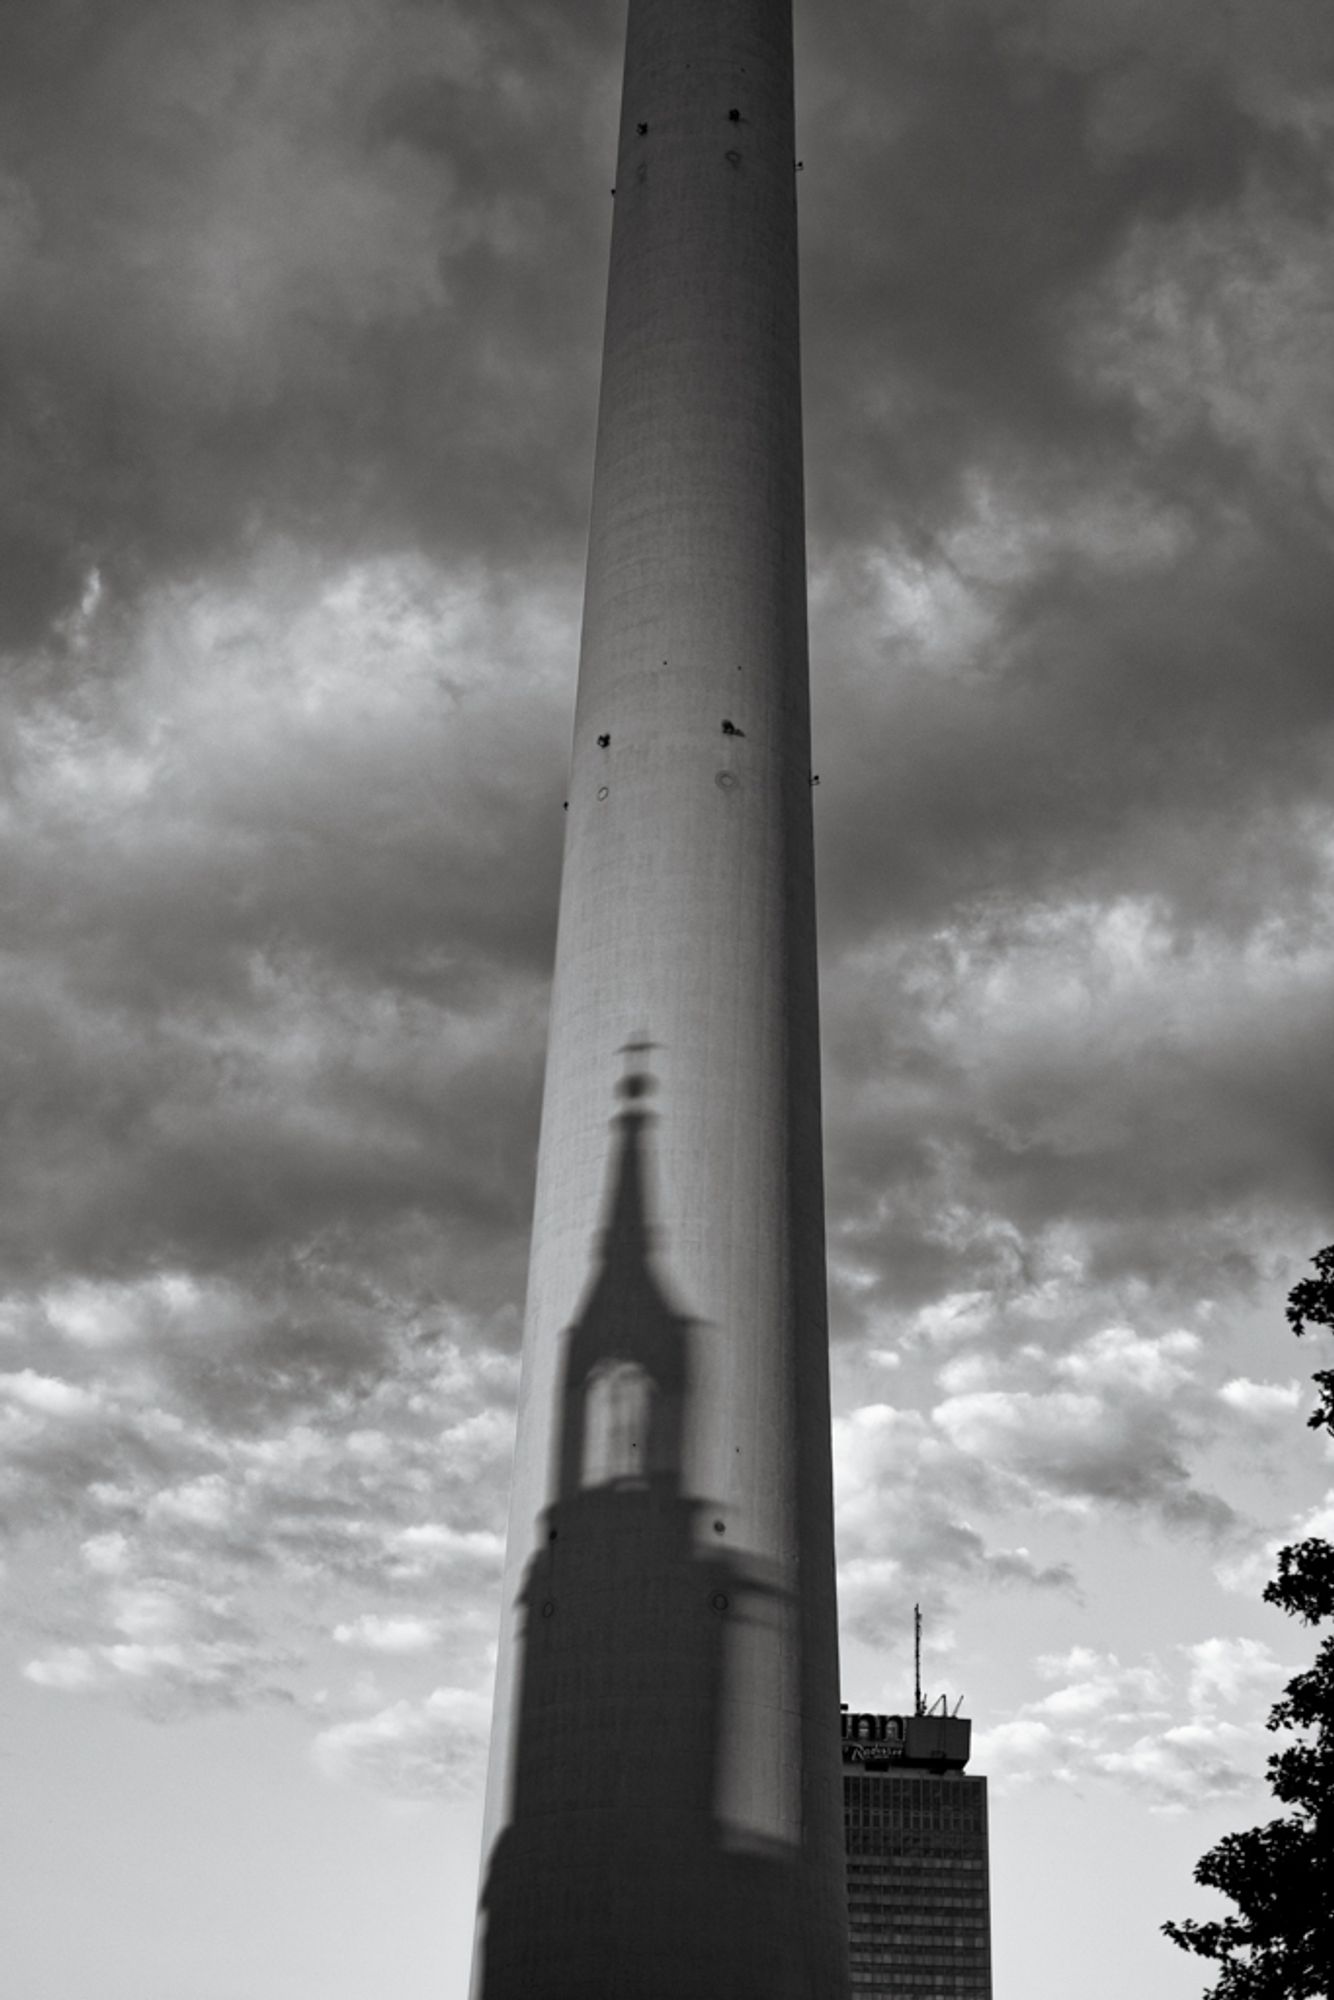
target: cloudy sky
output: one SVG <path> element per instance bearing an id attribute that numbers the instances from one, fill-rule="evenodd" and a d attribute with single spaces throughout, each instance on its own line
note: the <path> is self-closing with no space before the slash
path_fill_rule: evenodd
<path id="1" fill-rule="evenodd" d="M 0 1513 L 6 1544 L 0 1691 L 7 1964 L 23 2000 L 461 2000 L 465 1976 L 590 474 L 623 6 L 597 0 L 11 0 L 0 8 L 0 649 L 0 1012 Z M 1264 1815 L 1265 1707 L 1310 1643 L 1257 1600 L 1277 1541 L 1334 1524 L 1334 1468 L 1302 1421 L 1317 1360 L 1285 1332 L 1283 1295 L 1334 1230 L 1334 687 L 1333 22 L 1327 0 L 801 0 L 798 10 L 809 509 L 845 1692 L 864 1707 L 910 1702 L 912 1602 L 926 1610 L 928 1692 L 963 1696 L 992 1785 L 997 2000 L 1060 2000 L 1075 1964 L 1086 2000 L 1191 2000 L 1205 1982 L 1156 1927 L 1206 1905 L 1188 1870 L 1217 1833 Z"/>

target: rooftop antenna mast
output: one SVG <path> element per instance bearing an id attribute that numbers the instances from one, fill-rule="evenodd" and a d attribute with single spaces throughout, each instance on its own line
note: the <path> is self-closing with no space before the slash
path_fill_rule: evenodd
<path id="1" fill-rule="evenodd" d="M 920 1604 L 915 1604 L 914 1609 L 915 1653 L 915 1700 L 914 1715 L 921 1716 L 924 1712 L 921 1671 L 922 1619 Z"/>

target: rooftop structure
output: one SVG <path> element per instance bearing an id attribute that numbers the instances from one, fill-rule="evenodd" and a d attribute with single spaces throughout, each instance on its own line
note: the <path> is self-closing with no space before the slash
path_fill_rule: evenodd
<path id="1" fill-rule="evenodd" d="M 971 1722 L 946 1713 L 943 1702 L 935 1710 L 904 1716 L 843 1713 L 841 1740 L 852 1993 L 860 2000 L 991 2000 L 988 1815 L 986 1777 L 965 1774 L 970 1748 Z"/>

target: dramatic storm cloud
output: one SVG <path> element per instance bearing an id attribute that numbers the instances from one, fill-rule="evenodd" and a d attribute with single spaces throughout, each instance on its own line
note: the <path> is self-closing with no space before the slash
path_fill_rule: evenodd
<path id="1" fill-rule="evenodd" d="M 486 1730 L 592 445 L 623 9 L 606 0 L 42 0 L 1 19 L 0 899 L 0 1441 L 16 1730 L 174 1722 L 175 1756 L 232 1717 L 258 1774 L 279 1725 L 297 1747 L 287 1782 L 339 1810 L 472 1796 Z M 1326 0 L 808 0 L 798 7 L 805 366 L 839 1501 L 848 1694 L 889 1709 L 911 1699 L 911 1604 L 925 1604 L 930 1686 L 962 1680 L 1027 1868 L 1046 1869 L 1041 1815 L 1087 1811 L 1111 1910 L 1132 1812 L 1176 1815 L 1175 1878 L 1139 1904 L 1094 1996 L 1196 1990 L 1153 1929 L 1183 1906 L 1189 1857 L 1258 1804 L 1264 1713 L 1293 1640 L 1254 1600 L 1276 1541 L 1329 1508 L 1280 1307 L 1306 1256 L 1333 1235 L 1334 323 L 1334 26 Z M 201 2000 L 225 1989 L 98 1916 L 96 1974 L 74 1953 L 44 1986 L 49 1936 L 22 1948 L 31 1992 Z M 999 1992 L 1060 1992 L 1063 1975 L 1001 1897 Z M 278 2000 L 252 1966 L 224 1990 Z"/>

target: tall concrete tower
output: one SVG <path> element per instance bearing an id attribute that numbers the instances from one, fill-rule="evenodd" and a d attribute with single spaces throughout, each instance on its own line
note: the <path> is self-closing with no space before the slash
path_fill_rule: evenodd
<path id="1" fill-rule="evenodd" d="M 839 1762 L 831 1744 L 838 1707 L 812 850 L 790 0 L 630 0 L 586 600 L 533 1237 L 474 1989 L 477 2000 L 838 2000 L 847 1986 Z"/>

